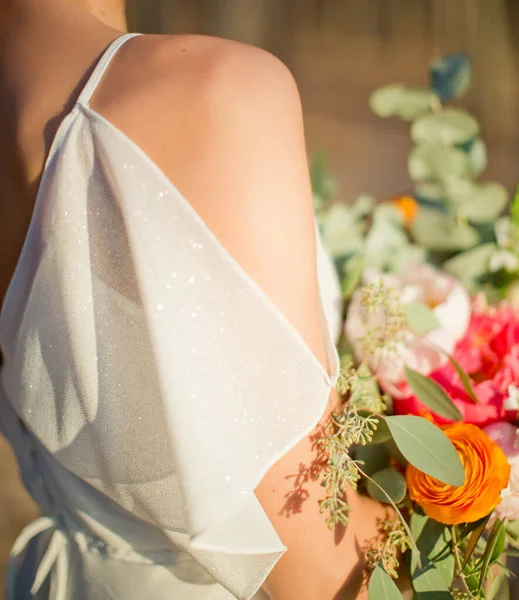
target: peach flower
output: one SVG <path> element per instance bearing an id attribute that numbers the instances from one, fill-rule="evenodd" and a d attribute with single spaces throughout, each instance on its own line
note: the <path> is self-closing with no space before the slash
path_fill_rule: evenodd
<path id="1" fill-rule="evenodd" d="M 488 435 L 479 428 L 470 424 L 457 423 L 441 426 L 443 431 L 453 444 L 461 460 L 465 470 L 465 480 L 462 486 L 456 487 L 445 484 L 409 465 L 406 470 L 406 479 L 410 498 L 418 504 L 428 516 L 441 523 L 452 525 L 474 522 L 490 514 L 501 502 L 500 492 L 508 485 L 510 474 L 510 466 L 504 452 Z"/>

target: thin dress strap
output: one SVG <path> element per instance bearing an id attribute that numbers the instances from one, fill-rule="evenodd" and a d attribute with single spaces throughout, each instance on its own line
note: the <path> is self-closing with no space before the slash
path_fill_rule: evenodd
<path id="1" fill-rule="evenodd" d="M 91 75 L 79 96 L 77 103 L 88 106 L 88 104 L 111 61 L 121 46 L 127 41 L 132 38 L 141 35 L 138 33 L 128 33 L 116 38 L 108 47 L 97 63 Z"/>

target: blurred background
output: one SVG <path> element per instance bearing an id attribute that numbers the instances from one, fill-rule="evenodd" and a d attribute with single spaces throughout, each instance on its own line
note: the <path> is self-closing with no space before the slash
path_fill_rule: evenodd
<path id="1" fill-rule="evenodd" d="M 280 57 L 292 70 L 299 86 L 303 103 L 309 156 L 321 148 L 326 152 L 329 169 L 340 185 L 338 198 L 351 203 L 360 193 L 368 193 L 380 200 L 406 192 L 409 186 L 406 164 L 410 146 L 409 125 L 398 120 L 377 118 L 369 109 L 368 98 L 374 88 L 394 81 L 425 86 L 430 62 L 435 58 L 453 51 L 467 52 L 473 64 L 472 86 L 460 103 L 480 120 L 489 155 L 488 177 L 513 188 L 518 178 L 519 139 L 517 135 L 519 116 L 519 0 L 129 0 L 130 30 L 160 33 L 204 33 L 247 42 L 263 47 Z M 19 483 L 15 464 L 4 440 L 0 436 L 0 597 L 3 597 L 4 576 L 9 550 L 20 529 L 35 516 L 35 509 Z"/>

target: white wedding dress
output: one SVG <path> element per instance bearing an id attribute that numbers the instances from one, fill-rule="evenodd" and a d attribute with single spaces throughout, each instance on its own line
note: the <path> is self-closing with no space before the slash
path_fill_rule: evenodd
<path id="1" fill-rule="evenodd" d="M 115 52 L 131 35 L 117 39 L 103 56 L 74 107 L 61 124 L 47 160 L 27 238 L 3 306 L 0 323 L 2 353 L 0 422 L 17 455 L 25 483 L 44 515 L 25 529 L 14 546 L 8 576 L 8 599 L 42 598 L 56 600 L 209 600 L 261 597 L 260 586 L 285 549 L 253 492 L 268 468 L 314 427 L 323 412 L 339 367 L 330 327 L 338 330 L 338 288 L 331 263 L 319 245 L 320 279 L 328 317 L 324 330 L 332 375 L 328 374 L 285 317 L 224 249 L 198 215 L 149 157 L 119 130 L 89 107 L 89 100 Z"/>

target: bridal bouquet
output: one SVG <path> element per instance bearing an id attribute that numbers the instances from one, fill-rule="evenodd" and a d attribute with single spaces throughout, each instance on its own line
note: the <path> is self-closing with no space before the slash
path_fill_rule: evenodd
<path id="1" fill-rule="evenodd" d="M 322 154 L 313 162 L 312 177 L 320 230 L 340 272 L 345 303 L 345 322 L 340 348 L 342 370 L 338 388 L 345 400 L 318 442 L 328 458 L 321 480 L 326 494 L 319 504 L 330 528 L 348 522 L 347 485 L 359 486 L 377 500 L 392 506 L 396 516 L 379 522 L 381 538 L 364 549 L 368 562 L 370 600 L 400 600 L 402 596 L 393 580 L 406 568 L 417 600 L 510 599 L 507 556 L 519 554 L 519 195 L 513 198 L 507 213 L 508 191 L 498 183 L 477 181 L 486 164 L 486 153 L 476 119 L 461 109 L 444 105 L 465 90 L 470 80 L 470 64 L 464 55 L 452 55 L 431 66 L 430 87 L 421 89 L 395 84 L 377 90 L 371 97 L 371 107 L 381 117 L 397 116 L 412 122 L 411 135 L 415 145 L 409 157 L 410 190 L 394 199 L 378 203 L 364 195 L 352 206 L 331 202 L 335 186 L 324 169 Z"/>

